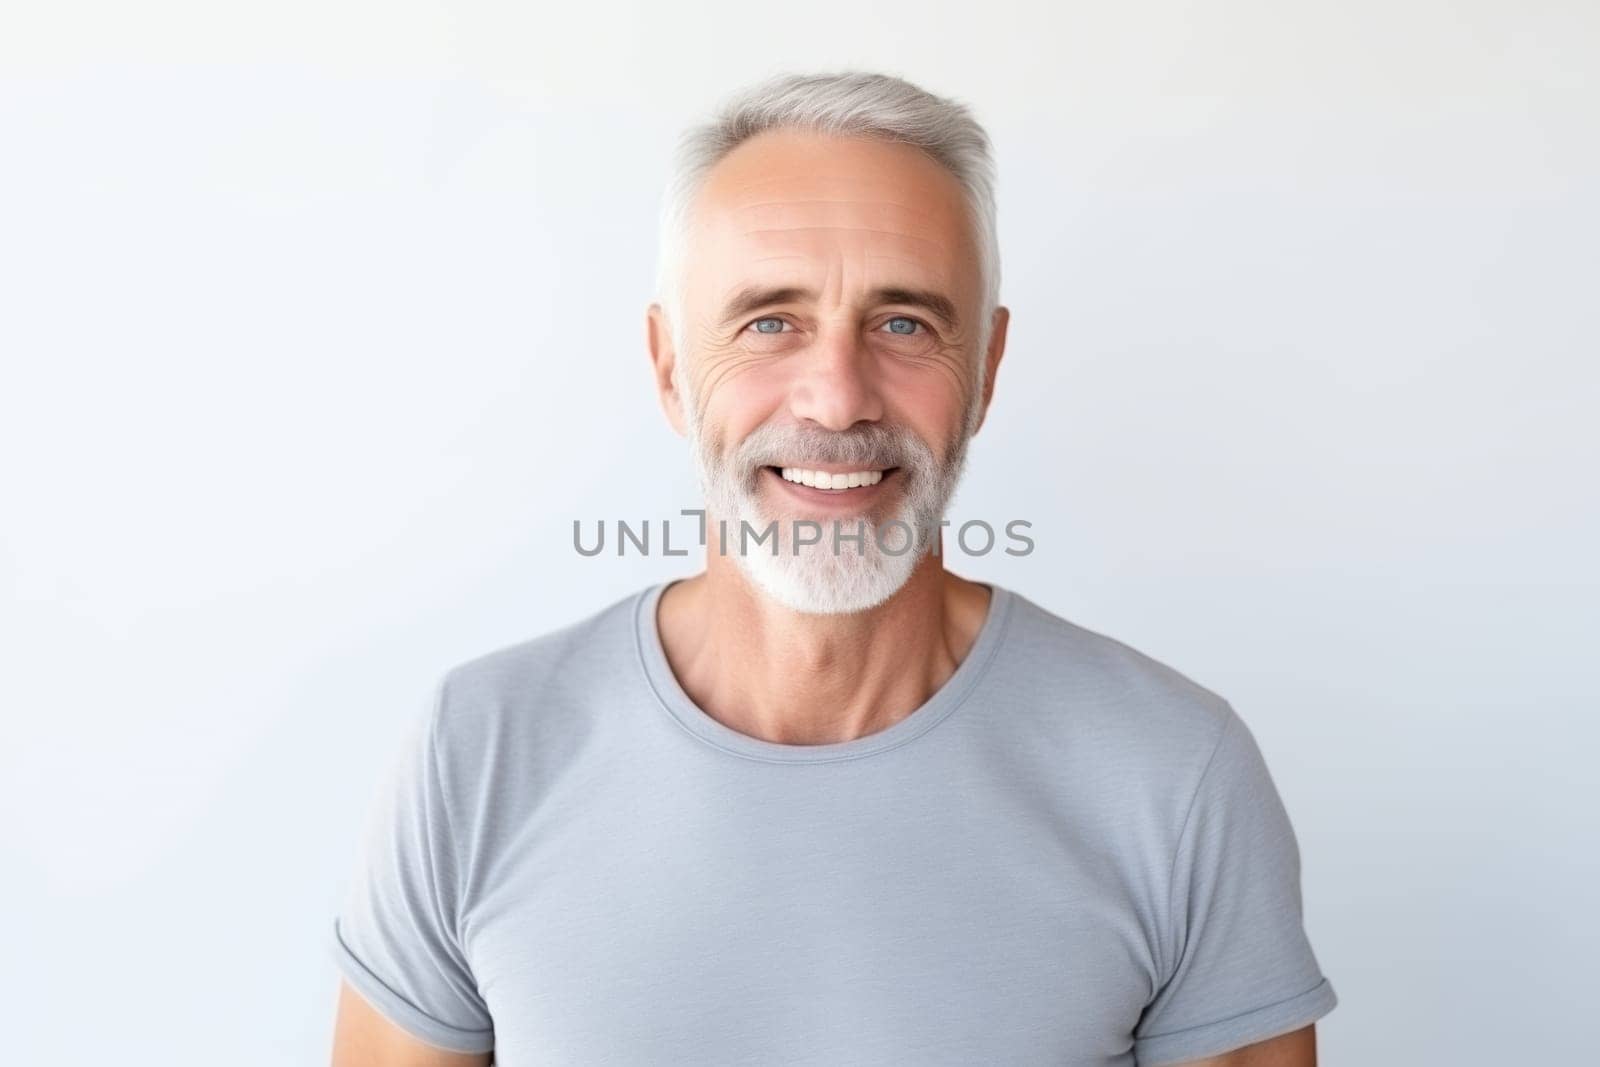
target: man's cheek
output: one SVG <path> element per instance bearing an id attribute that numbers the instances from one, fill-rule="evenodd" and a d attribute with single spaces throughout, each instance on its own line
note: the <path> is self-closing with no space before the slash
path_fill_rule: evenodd
<path id="1" fill-rule="evenodd" d="M 782 392 L 771 389 L 763 383 L 728 381 L 718 391 L 719 395 L 709 400 L 707 416 L 708 424 L 717 426 L 723 439 L 733 450 L 752 433 L 780 413 L 783 409 Z"/>

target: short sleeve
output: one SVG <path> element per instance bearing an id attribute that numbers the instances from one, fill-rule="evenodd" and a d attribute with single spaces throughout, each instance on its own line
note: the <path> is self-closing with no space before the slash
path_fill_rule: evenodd
<path id="1" fill-rule="evenodd" d="M 456 1052 L 487 1052 L 494 1047 L 492 1020 L 464 956 L 458 934 L 460 872 L 455 837 L 439 776 L 436 750 L 437 726 L 445 690 L 443 679 L 435 685 L 426 714 L 415 718 L 370 810 L 358 860 L 325 944 L 344 979 L 383 1015 L 425 1043 Z"/>
<path id="2" fill-rule="evenodd" d="M 1322 974 L 1303 927 L 1299 852 L 1291 823 L 1256 742 L 1248 727 L 1230 707 L 1220 737 L 1200 778 L 1179 838 L 1170 881 L 1168 923 L 1163 935 L 1166 976 L 1142 1014 L 1134 1032 L 1136 1062 L 1143 1067 L 1177 1063 L 1212 1056 L 1302 1028 L 1331 1011 L 1338 1002 L 1333 987 Z"/>

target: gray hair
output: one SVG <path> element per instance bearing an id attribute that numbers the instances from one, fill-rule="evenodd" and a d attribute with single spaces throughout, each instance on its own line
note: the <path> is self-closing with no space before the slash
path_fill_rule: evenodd
<path id="1" fill-rule="evenodd" d="M 745 90 L 727 102 L 711 122 L 689 129 L 680 140 L 675 169 L 660 208 L 660 250 L 656 281 L 657 299 L 666 310 L 676 345 L 682 346 L 682 269 L 692 205 L 711 167 L 745 140 L 775 128 L 796 128 L 830 135 L 868 137 L 907 143 L 923 150 L 956 178 L 964 190 L 980 260 L 983 297 L 978 333 L 978 364 L 981 377 L 993 313 L 999 302 L 1000 270 L 991 142 L 965 105 L 932 94 L 898 77 L 866 72 L 779 76 Z"/>

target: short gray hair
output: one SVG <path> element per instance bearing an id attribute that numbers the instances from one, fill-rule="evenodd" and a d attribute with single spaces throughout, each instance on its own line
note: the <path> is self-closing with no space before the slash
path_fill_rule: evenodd
<path id="1" fill-rule="evenodd" d="M 771 129 L 794 128 L 830 135 L 866 137 L 903 142 L 923 150 L 957 179 L 964 191 L 979 252 L 983 297 L 978 333 L 980 370 L 999 296 L 1000 269 L 994 188 L 995 176 L 990 139 L 965 105 L 930 93 L 898 77 L 868 72 L 779 76 L 742 91 L 726 103 L 711 122 L 691 128 L 680 138 L 674 171 L 661 204 L 656 298 L 665 307 L 676 342 L 682 345 L 682 267 L 691 207 L 711 167 L 744 141 Z"/>

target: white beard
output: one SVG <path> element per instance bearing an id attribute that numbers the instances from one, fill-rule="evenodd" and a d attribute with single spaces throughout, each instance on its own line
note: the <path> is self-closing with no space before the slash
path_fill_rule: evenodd
<path id="1" fill-rule="evenodd" d="M 924 554 L 938 547 L 939 523 L 961 475 L 973 421 L 970 405 L 961 433 L 942 464 L 930 447 L 908 429 L 871 424 L 866 428 L 837 433 L 796 426 L 763 425 L 744 439 L 729 457 L 721 456 L 698 423 L 698 405 L 680 389 L 689 409 L 689 438 L 711 519 L 718 524 L 707 528 L 707 551 L 726 551 L 756 587 L 793 611 L 818 615 L 862 612 L 887 600 L 907 582 Z M 877 524 L 869 517 L 812 518 L 804 514 L 766 515 L 756 489 L 767 465 L 805 465 L 806 461 L 859 465 L 864 468 L 898 467 L 903 493 L 897 509 Z M 821 529 L 817 543 L 796 546 L 797 531 L 814 538 L 818 532 L 810 523 Z M 776 550 L 766 528 L 775 522 Z M 741 523 L 749 523 L 750 535 L 744 538 Z M 835 522 L 839 537 L 835 552 Z"/>

